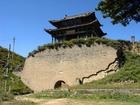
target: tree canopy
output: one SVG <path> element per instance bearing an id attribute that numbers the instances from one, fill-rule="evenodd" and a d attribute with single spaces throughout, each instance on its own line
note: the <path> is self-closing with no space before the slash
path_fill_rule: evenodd
<path id="1" fill-rule="evenodd" d="M 97 10 L 101 11 L 103 13 L 103 17 L 105 18 L 110 17 L 112 19 L 112 23 L 115 24 L 121 23 L 121 24 L 125 26 L 128 25 L 133 19 L 136 22 L 140 22 L 140 0 L 101 0 L 96 9 Z"/>

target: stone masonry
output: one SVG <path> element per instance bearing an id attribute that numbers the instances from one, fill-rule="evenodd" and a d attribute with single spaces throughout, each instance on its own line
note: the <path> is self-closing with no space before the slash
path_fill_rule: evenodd
<path id="1" fill-rule="evenodd" d="M 82 47 L 76 46 L 76 45 L 71 48 L 67 47 L 68 48 L 64 48 L 62 47 L 57 50 L 55 49 L 46 49 L 46 50 L 36 54 L 34 57 L 30 57 L 26 59 L 25 65 L 23 70 L 21 73 L 21 78 L 26 85 L 36 92 L 39 91 L 41 91 L 49 89 L 54 89 L 55 84 L 59 81 L 64 81 L 68 86 L 78 85 L 80 80 L 84 77 L 88 76 L 99 71 L 99 70 L 103 70 L 106 69 L 109 64 L 114 61 L 117 56 L 116 54 L 117 50 L 111 47 L 105 45 L 99 44 L 101 45 L 96 44 L 96 45 L 88 47 L 86 45 L 80 46 Z M 98 75 L 85 80 L 83 83 L 88 82 L 90 82 L 94 80 L 100 79 L 107 75 L 107 73 L 103 72 Z"/>

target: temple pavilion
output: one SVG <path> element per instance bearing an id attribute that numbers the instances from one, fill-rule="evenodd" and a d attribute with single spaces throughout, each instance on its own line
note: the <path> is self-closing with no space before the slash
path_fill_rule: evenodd
<path id="1" fill-rule="evenodd" d="M 64 40 L 68 40 L 80 38 L 84 38 L 86 39 L 92 37 L 102 37 L 107 34 L 103 33 L 103 32 L 100 27 L 102 26 L 96 17 L 95 12 L 87 12 L 89 13 L 78 14 L 80 15 L 69 16 L 65 15 L 63 19 L 57 20 L 51 20 L 49 21 L 52 25 L 56 27 L 55 29 L 45 29 L 45 31 L 49 33 L 52 37 L 52 43 L 57 42 L 63 42 Z"/>

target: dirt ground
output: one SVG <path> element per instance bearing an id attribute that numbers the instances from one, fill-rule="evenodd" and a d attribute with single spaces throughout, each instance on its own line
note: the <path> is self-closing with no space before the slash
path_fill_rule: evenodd
<path id="1" fill-rule="evenodd" d="M 57 99 L 41 99 L 33 98 L 25 96 L 19 96 L 14 98 L 19 101 L 30 101 L 36 103 L 38 105 L 140 105 L 135 103 L 121 102 L 117 102 L 111 101 L 113 102 L 103 101 L 95 101 L 89 100 L 91 101 L 77 100 L 69 99 L 65 98 Z"/>

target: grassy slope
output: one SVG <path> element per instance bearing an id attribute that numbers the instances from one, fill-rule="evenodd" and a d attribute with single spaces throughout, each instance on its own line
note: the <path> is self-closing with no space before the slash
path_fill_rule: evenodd
<path id="1" fill-rule="evenodd" d="M 14 53 L 14 59 L 11 63 L 10 61 L 10 67 L 12 64 L 12 68 L 10 69 L 12 69 L 9 73 L 9 78 L 7 79 L 8 85 L 9 87 L 10 85 L 11 91 L 12 93 L 17 94 L 22 94 L 30 91 L 30 89 L 24 85 L 22 81 L 21 81 L 19 77 L 15 76 L 12 72 L 12 70 L 13 70 L 15 69 L 17 65 L 25 63 L 24 62 L 25 58 L 19 55 Z M 0 67 L 0 91 L 1 93 L 4 89 L 4 84 L 5 80 L 4 75 L 4 70 L 5 70 L 2 66 L 1 64 Z M 6 61 L 7 57 L 7 53 L 8 53 L 7 49 L 0 47 L 0 60 L 7 62 Z"/>
<path id="2" fill-rule="evenodd" d="M 15 61 L 11 62 L 12 66 L 15 67 L 19 64 L 23 64 L 25 59 L 25 58 L 15 53 L 10 52 L 12 53 L 9 54 L 12 55 L 13 54 L 14 60 Z M 0 45 L 0 60 L 5 61 L 7 60 L 8 50 L 6 48 L 2 48 Z M 10 57 L 11 57 L 11 56 L 10 56 Z"/>
<path id="3" fill-rule="evenodd" d="M 100 80 L 94 81 L 90 83 L 87 83 L 83 85 L 76 86 L 73 88 L 140 88 L 140 56 L 136 54 L 134 54 L 130 52 L 125 52 L 125 63 L 123 67 L 116 73 L 111 75 L 109 75 L 106 77 Z"/>
<path id="4" fill-rule="evenodd" d="M 140 56 L 136 54 L 132 54 L 131 52 L 125 52 L 125 57 L 126 57 L 124 66 L 116 73 L 111 75 L 109 75 L 101 80 L 93 81 L 93 82 L 82 85 L 76 86 L 72 88 L 77 88 L 79 89 L 84 88 L 88 89 L 86 88 L 140 88 Z M 113 104 L 111 105 L 115 105 L 115 103 L 118 103 L 122 105 L 139 105 L 140 103 L 140 96 L 138 95 L 124 93 L 114 92 L 96 92 L 93 94 L 88 95 L 88 94 L 74 90 L 75 91 L 69 91 L 71 92 L 65 91 L 58 91 L 54 92 L 50 91 L 46 91 L 32 95 L 34 96 L 32 97 L 49 99 L 51 98 L 55 99 L 60 98 L 70 98 L 74 99 L 92 101 L 106 102 L 110 102 Z"/>

